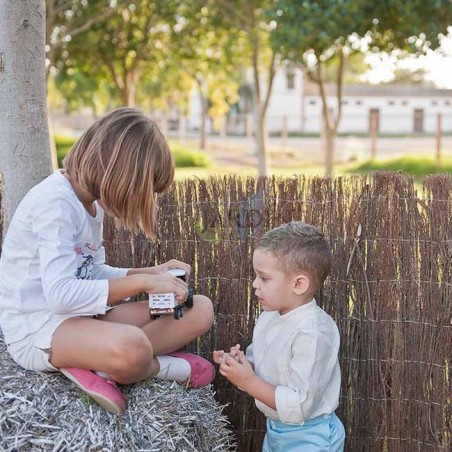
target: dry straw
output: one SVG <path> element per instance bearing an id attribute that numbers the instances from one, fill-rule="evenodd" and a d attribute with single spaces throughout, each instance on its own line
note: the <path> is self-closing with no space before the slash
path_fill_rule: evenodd
<path id="1" fill-rule="evenodd" d="M 0 452 L 37 451 L 70 452 L 95 451 L 113 452 L 158 451 L 235 451 L 234 440 L 221 407 L 215 399 L 211 388 L 188 390 L 175 383 L 152 380 L 122 388 L 129 399 L 127 412 L 120 416 L 111 415 L 86 397 L 68 380 L 60 374 L 41 375 L 21 369 L 9 357 L 0 339 Z"/>
<path id="2" fill-rule="evenodd" d="M 123 265 L 142 265 L 178 258 L 192 264 L 194 290 L 209 296 L 214 302 L 217 323 L 193 348 L 207 357 L 215 348 L 226 348 L 239 342 L 243 348 L 250 343 L 253 324 L 259 312 L 251 287 L 253 276 L 251 261 L 256 239 L 265 231 L 284 222 L 300 220 L 317 225 L 329 236 L 334 254 L 333 271 L 324 288 L 317 296 L 318 302 L 335 318 L 341 334 L 340 362 L 343 376 L 339 413 L 347 428 L 347 451 L 444 451 L 452 449 L 452 368 L 452 176 L 445 174 L 429 177 L 419 191 L 411 179 L 401 174 L 382 173 L 367 177 L 352 177 L 329 180 L 320 178 L 308 179 L 302 177 L 262 179 L 230 177 L 181 181 L 160 202 L 157 230 L 160 236 L 154 243 L 110 228 L 106 229 L 106 244 L 111 261 Z M 217 376 L 215 386 L 219 402 L 231 404 L 225 409 L 237 433 L 240 451 L 259 451 L 265 429 L 263 417 L 255 407 L 252 399 L 228 383 L 224 378 Z"/>

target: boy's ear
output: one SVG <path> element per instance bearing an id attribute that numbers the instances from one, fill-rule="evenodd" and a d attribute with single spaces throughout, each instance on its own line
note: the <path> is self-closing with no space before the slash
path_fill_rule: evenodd
<path id="1" fill-rule="evenodd" d="M 310 280 L 308 276 L 304 274 L 297 274 L 294 280 L 293 288 L 293 292 L 297 295 L 302 295 L 308 292 L 310 285 Z"/>

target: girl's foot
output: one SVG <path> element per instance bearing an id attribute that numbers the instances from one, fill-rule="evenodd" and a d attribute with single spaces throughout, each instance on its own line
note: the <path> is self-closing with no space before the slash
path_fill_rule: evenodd
<path id="1" fill-rule="evenodd" d="M 190 367 L 190 373 L 183 383 L 187 385 L 190 388 L 200 388 L 206 386 L 212 382 L 215 376 L 215 368 L 209 361 L 195 354 L 178 352 L 169 353 L 168 356 L 180 359 L 182 359 L 188 363 Z"/>
<path id="2" fill-rule="evenodd" d="M 121 414 L 125 409 L 125 395 L 120 391 L 115 382 L 101 377 L 89 370 L 74 368 L 59 368 L 60 372 L 73 382 L 101 406 L 112 414 Z"/>

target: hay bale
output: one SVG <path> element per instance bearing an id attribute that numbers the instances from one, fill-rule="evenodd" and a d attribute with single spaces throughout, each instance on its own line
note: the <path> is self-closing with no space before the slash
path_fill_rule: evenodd
<path id="1" fill-rule="evenodd" d="M 0 452 L 33 451 L 128 451 L 236 451 L 235 441 L 221 407 L 214 398 L 214 393 L 210 387 L 188 391 L 178 384 L 150 379 L 141 383 L 124 387 L 124 392 L 129 399 L 127 412 L 120 416 L 112 415 L 93 402 L 72 383 L 60 374 L 39 374 L 23 370 L 9 357 L 2 339 L 0 339 Z"/>

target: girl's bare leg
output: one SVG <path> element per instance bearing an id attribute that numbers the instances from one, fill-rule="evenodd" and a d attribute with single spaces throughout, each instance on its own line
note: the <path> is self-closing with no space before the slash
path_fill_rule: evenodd
<path id="1" fill-rule="evenodd" d="M 83 318 L 73 318 L 65 320 L 55 331 L 52 341 L 51 363 L 56 367 L 76 367 L 101 371 L 107 373 L 113 380 L 126 384 L 142 380 L 159 372 L 159 364 L 155 356 L 164 354 L 177 350 L 207 331 L 213 323 L 213 305 L 207 297 L 196 295 L 193 308 L 185 309 L 183 318 L 176 320 L 171 316 L 163 316 L 156 320 L 150 321 L 147 301 L 119 305 L 99 319 Z"/>
<path id="2" fill-rule="evenodd" d="M 182 318 L 176 320 L 170 315 L 161 317 L 153 321 L 150 320 L 148 304 L 147 301 L 123 304 L 108 312 L 102 319 L 107 322 L 121 323 L 125 323 L 137 326 L 145 333 L 152 345 L 155 355 L 160 355 L 169 353 L 179 349 L 209 330 L 213 322 L 214 317 L 212 303 L 207 297 L 200 295 L 195 295 L 193 307 L 184 309 L 184 313 Z"/>
<path id="3" fill-rule="evenodd" d="M 57 368 L 72 367 L 103 371 L 116 381 L 124 384 L 139 381 L 157 373 L 159 369 L 158 361 L 154 357 L 153 349 L 150 341 L 141 329 L 132 325 L 110 323 L 95 319 L 78 317 L 65 320 L 56 330 L 52 339 L 50 363 Z"/>

